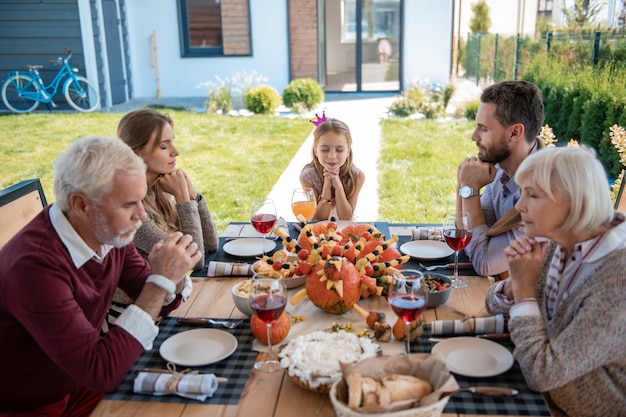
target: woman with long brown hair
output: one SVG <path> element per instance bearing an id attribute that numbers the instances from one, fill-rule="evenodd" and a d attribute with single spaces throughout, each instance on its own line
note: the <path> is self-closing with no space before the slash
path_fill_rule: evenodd
<path id="1" fill-rule="evenodd" d="M 191 235 L 202 254 L 201 260 L 194 266 L 195 271 L 203 268 L 206 254 L 218 250 L 218 234 L 206 201 L 203 196 L 196 191 L 190 179 L 184 170 L 177 168 L 177 159 L 179 152 L 174 145 L 175 137 L 173 129 L 173 121 L 170 116 L 148 108 L 128 112 L 119 122 L 117 134 L 146 164 L 147 194 L 143 201 L 148 217 L 134 236 L 134 243 L 139 253 L 146 259 L 154 245 L 163 240 L 167 240 L 171 234 L 177 231 Z M 115 317 L 115 309 L 122 311 L 125 306 L 133 301 L 118 289 L 114 298 L 113 309 L 109 312 Z"/>

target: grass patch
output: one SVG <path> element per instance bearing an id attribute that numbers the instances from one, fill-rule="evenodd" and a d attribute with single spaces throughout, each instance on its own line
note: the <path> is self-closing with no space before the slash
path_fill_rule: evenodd
<path id="1" fill-rule="evenodd" d="M 441 223 L 447 211 L 454 208 L 456 199 L 456 172 L 459 162 L 467 156 L 476 154 L 476 145 L 470 138 L 475 125 L 473 122 L 452 121 L 442 122 L 431 120 L 410 120 L 386 119 L 382 123 L 381 155 L 379 161 L 379 219 L 392 223 Z"/>
<path id="2" fill-rule="evenodd" d="M 164 108 L 159 110 L 168 113 L 173 117 L 178 149 L 182 153 L 177 162 L 191 177 L 197 190 L 205 196 L 220 234 L 231 221 L 249 221 L 249 203 L 253 198 L 266 196 L 312 130 L 312 126 L 307 119 L 290 119 L 264 116 L 230 117 Z M 53 183 L 53 162 L 69 143 L 79 138 L 92 135 L 115 136 L 116 128 L 123 113 L 91 113 L 87 114 L 65 113 L 43 114 L 36 113 L 25 115 L 7 115 L 0 117 L 0 131 L 5 132 L 0 139 L 0 159 L 3 163 L 3 169 L 0 175 L 0 190 L 28 178 L 37 177 L 41 179 L 48 202 L 54 202 Z"/>
<path id="3" fill-rule="evenodd" d="M 231 221 L 249 221 L 249 203 L 253 198 L 266 196 L 313 129 L 307 118 L 292 119 L 262 116 L 230 117 L 169 108 L 159 108 L 172 116 L 177 137 L 177 146 L 180 151 L 179 166 L 189 173 L 198 191 L 206 197 L 220 234 Z M 379 161 L 379 220 L 400 223 L 441 223 L 446 211 L 454 207 L 457 165 L 466 156 L 476 154 L 476 146 L 470 138 L 474 126 L 473 122 L 440 122 L 432 120 L 409 120 L 387 119 L 382 121 L 382 150 Z M 0 178 L 0 190 L 28 178 L 37 177 L 41 179 L 48 202 L 54 202 L 52 161 L 73 141 L 81 137 L 95 135 L 113 136 L 122 113 L 35 113 L 26 115 L 1 115 L 0 120 L 0 131 L 5 132 L 0 139 L 0 157 L 4 166 Z"/>

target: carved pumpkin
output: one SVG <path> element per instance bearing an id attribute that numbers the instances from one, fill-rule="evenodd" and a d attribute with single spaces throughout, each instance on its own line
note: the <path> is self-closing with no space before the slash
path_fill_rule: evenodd
<path id="1" fill-rule="evenodd" d="M 354 223 L 348 225 L 341 230 L 342 238 L 342 243 L 345 245 L 349 241 L 356 242 L 368 232 L 370 239 L 378 230 L 374 226 L 367 224 Z M 367 237 L 367 235 L 364 236 Z"/>
<path id="2" fill-rule="evenodd" d="M 318 264 L 307 274 L 306 283 L 306 294 L 314 305 L 323 310 L 330 313 L 340 314 L 350 310 L 360 298 L 361 294 L 361 277 L 353 264 L 344 258 L 337 257 L 333 257 L 328 260 Z"/>
<path id="3" fill-rule="evenodd" d="M 299 235 L 297 243 L 304 249 L 311 250 L 313 245 L 310 238 L 308 234 L 309 230 L 314 236 L 319 236 L 322 234 L 327 235 L 328 231 L 326 224 L 320 223 L 310 223 L 305 226 Z M 317 238 L 312 240 L 317 241 Z"/>
<path id="4" fill-rule="evenodd" d="M 374 263 L 390 262 L 391 261 L 402 257 L 402 254 L 397 250 L 395 246 L 389 245 L 382 251 L 383 252 L 378 254 L 373 262 Z M 363 258 L 366 255 L 372 253 L 383 242 L 373 240 L 375 241 L 368 241 L 364 243 L 364 246 L 359 255 L 359 258 Z"/>
<path id="5" fill-rule="evenodd" d="M 283 312 L 276 321 L 272 324 L 271 337 L 272 344 L 276 344 L 279 343 L 287 337 L 290 329 L 290 319 L 286 312 Z M 256 339 L 262 343 L 267 345 L 267 331 L 266 324 L 256 316 L 252 316 L 250 319 L 250 324 L 251 330 Z"/>

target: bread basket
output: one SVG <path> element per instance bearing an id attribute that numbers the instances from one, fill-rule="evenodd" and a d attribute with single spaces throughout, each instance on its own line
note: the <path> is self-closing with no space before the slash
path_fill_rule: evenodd
<path id="1" fill-rule="evenodd" d="M 393 373 L 417 376 L 430 382 L 435 391 L 422 399 L 423 403 L 412 408 L 398 409 L 388 408 L 379 412 L 370 410 L 366 412 L 358 409 L 351 409 L 348 405 L 348 391 L 344 377 L 332 385 L 329 396 L 337 417 L 440 417 L 449 399 L 448 395 L 442 397 L 443 393 L 458 388 L 458 384 L 443 361 L 437 357 L 429 354 L 411 354 L 408 358 L 404 356 L 385 356 L 364 360 L 352 365 L 342 366 L 343 375 L 347 375 L 352 372 L 357 372 L 365 376 L 377 378 L 384 374 Z"/>
<path id="2" fill-rule="evenodd" d="M 394 411 L 387 411 L 379 413 L 364 413 L 350 409 L 347 405 L 347 389 L 343 379 L 333 384 L 329 393 L 330 399 L 337 417 L 440 417 L 449 399 L 449 395 L 436 402 L 427 406 L 407 409 Z"/>

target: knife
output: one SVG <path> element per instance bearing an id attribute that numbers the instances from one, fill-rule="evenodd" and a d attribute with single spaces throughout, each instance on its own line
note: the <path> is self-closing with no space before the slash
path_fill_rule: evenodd
<path id="1" fill-rule="evenodd" d="M 473 269 L 473 266 L 471 262 L 460 262 L 458 265 L 458 269 Z M 454 269 L 455 265 L 454 263 L 450 263 L 445 266 L 449 269 Z"/>
<path id="2" fill-rule="evenodd" d="M 508 397 L 518 395 L 519 391 L 515 389 L 499 387 L 477 386 L 473 386 L 471 387 L 462 387 L 456 390 L 442 393 L 441 398 L 453 395 L 459 392 L 466 391 L 471 392 L 475 394 L 496 397 Z"/>
<path id="3" fill-rule="evenodd" d="M 202 317 L 190 318 L 182 318 L 182 317 L 177 319 L 177 322 L 181 324 L 196 325 L 202 325 L 207 326 L 205 325 L 213 326 L 213 325 L 209 320 L 211 319 Z"/>
<path id="4" fill-rule="evenodd" d="M 485 339 L 496 341 L 505 341 L 510 340 L 510 333 L 488 333 L 486 334 L 481 334 L 475 335 L 475 337 Z M 460 334 L 454 336 L 438 338 L 440 337 L 429 337 L 428 341 L 436 343 L 456 337 L 465 337 L 469 336 Z"/>

